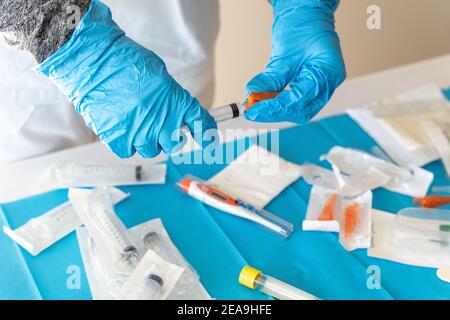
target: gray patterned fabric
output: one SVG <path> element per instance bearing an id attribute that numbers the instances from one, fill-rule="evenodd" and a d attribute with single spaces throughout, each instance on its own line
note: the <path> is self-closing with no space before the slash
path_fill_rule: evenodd
<path id="1" fill-rule="evenodd" d="M 39 63 L 43 61 L 54 53 L 66 43 L 70 38 L 79 21 L 88 10 L 91 0 L 0 0 L 0 34 L 6 41 L 10 45 L 19 49 L 29 51 L 35 56 Z"/>

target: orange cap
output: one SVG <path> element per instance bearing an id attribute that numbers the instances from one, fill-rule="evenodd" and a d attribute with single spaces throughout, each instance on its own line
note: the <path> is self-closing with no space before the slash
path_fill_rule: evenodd
<path id="1" fill-rule="evenodd" d="M 257 93 L 251 93 L 248 98 L 247 100 L 246 109 L 247 111 L 257 103 L 259 103 L 259 102 L 275 98 L 282 92 L 259 92 Z"/>
<path id="2" fill-rule="evenodd" d="M 186 179 L 181 180 L 178 184 L 182 190 L 186 193 L 189 193 L 189 190 L 191 185 L 193 181 L 194 180 L 190 179 L 186 178 Z"/>

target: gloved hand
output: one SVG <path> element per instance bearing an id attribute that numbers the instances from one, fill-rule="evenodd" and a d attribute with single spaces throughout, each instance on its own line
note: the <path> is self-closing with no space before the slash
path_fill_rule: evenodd
<path id="1" fill-rule="evenodd" d="M 329 100 L 337 87 L 343 82 L 346 76 L 345 67 L 340 48 L 340 43 L 334 27 L 334 12 L 340 0 L 272 0 L 274 15 L 272 42 L 272 54 L 269 63 L 264 72 L 253 78 L 247 85 L 247 94 L 258 92 L 273 92 L 284 91 L 276 98 L 258 103 L 246 113 L 246 119 L 262 122 L 281 122 L 286 121 L 301 124 L 308 122 L 320 111 Z M 289 86 L 291 90 L 284 90 Z"/>
<path id="2" fill-rule="evenodd" d="M 130 157 L 137 151 L 144 157 L 155 157 L 162 151 L 170 154 L 179 146 L 180 140 L 179 129 L 186 124 L 199 144 L 205 144 L 203 139 L 207 130 L 217 128 L 215 121 L 201 105 L 169 75 L 163 62 L 157 55 L 128 38 L 125 34 L 113 21 L 109 8 L 97 0 L 94 0 L 69 41 L 58 51 L 38 66 L 40 72 L 53 79 L 75 105 L 76 109 L 83 117 L 86 123 L 112 151 L 122 158 Z"/>

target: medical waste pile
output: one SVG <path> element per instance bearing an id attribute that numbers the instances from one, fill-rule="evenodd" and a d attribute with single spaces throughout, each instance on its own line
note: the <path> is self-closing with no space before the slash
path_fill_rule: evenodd
<path id="1" fill-rule="evenodd" d="M 450 175 L 450 106 L 437 88 L 427 87 L 387 100 L 374 103 L 364 108 L 348 110 L 349 115 L 382 147 L 375 154 L 340 146 L 333 147 L 317 161 L 324 165 L 305 163 L 296 165 L 257 145 L 252 146 L 224 169 L 207 181 L 189 175 L 182 178 L 176 185 L 189 197 L 234 217 L 236 225 L 243 219 L 280 236 L 276 241 L 285 241 L 295 232 L 324 232 L 337 234 L 337 239 L 345 250 L 369 249 L 367 255 L 406 264 L 439 269 L 438 277 L 445 280 L 450 264 L 450 211 L 438 207 L 450 204 L 450 196 L 427 195 L 435 175 L 421 166 L 440 159 L 446 171 Z M 5 227 L 4 232 L 32 255 L 36 256 L 72 232 L 76 232 L 93 299 L 155 300 L 176 299 L 211 299 L 198 274 L 176 247 L 159 218 L 128 229 L 115 212 L 115 205 L 130 197 L 116 186 L 165 184 L 167 169 L 165 164 L 118 166 L 73 163 L 50 166 L 49 177 L 61 188 L 68 188 L 70 201 L 28 222 L 15 230 Z M 267 205 L 300 178 L 312 185 L 305 217 L 302 223 L 302 231 L 295 231 L 294 222 L 281 218 L 280 213 L 267 211 Z M 310 300 L 318 298 L 249 266 L 244 266 L 238 281 L 247 288 L 260 291 L 278 299 L 301 299 Z M 373 191 L 380 188 L 412 198 L 421 208 L 406 208 L 395 215 L 373 209 Z"/>

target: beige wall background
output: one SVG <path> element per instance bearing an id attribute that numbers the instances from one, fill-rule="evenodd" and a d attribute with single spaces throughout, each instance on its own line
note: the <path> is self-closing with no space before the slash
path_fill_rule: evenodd
<path id="1" fill-rule="evenodd" d="M 340 35 L 349 78 L 355 77 L 445 54 L 450 53 L 450 0 L 342 0 L 336 16 L 337 31 Z M 272 15 L 271 6 L 264 0 L 220 0 L 221 8 L 221 26 L 216 53 L 216 77 L 217 85 L 214 105 L 220 105 L 232 101 L 242 99 L 246 83 L 256 74 L 262 71 L 270 56 L 270 46 Z M 373 4 L 381 7 L 382 30 L 368 30 L 366 23 L 368 17 L 367 8 Z"/>

